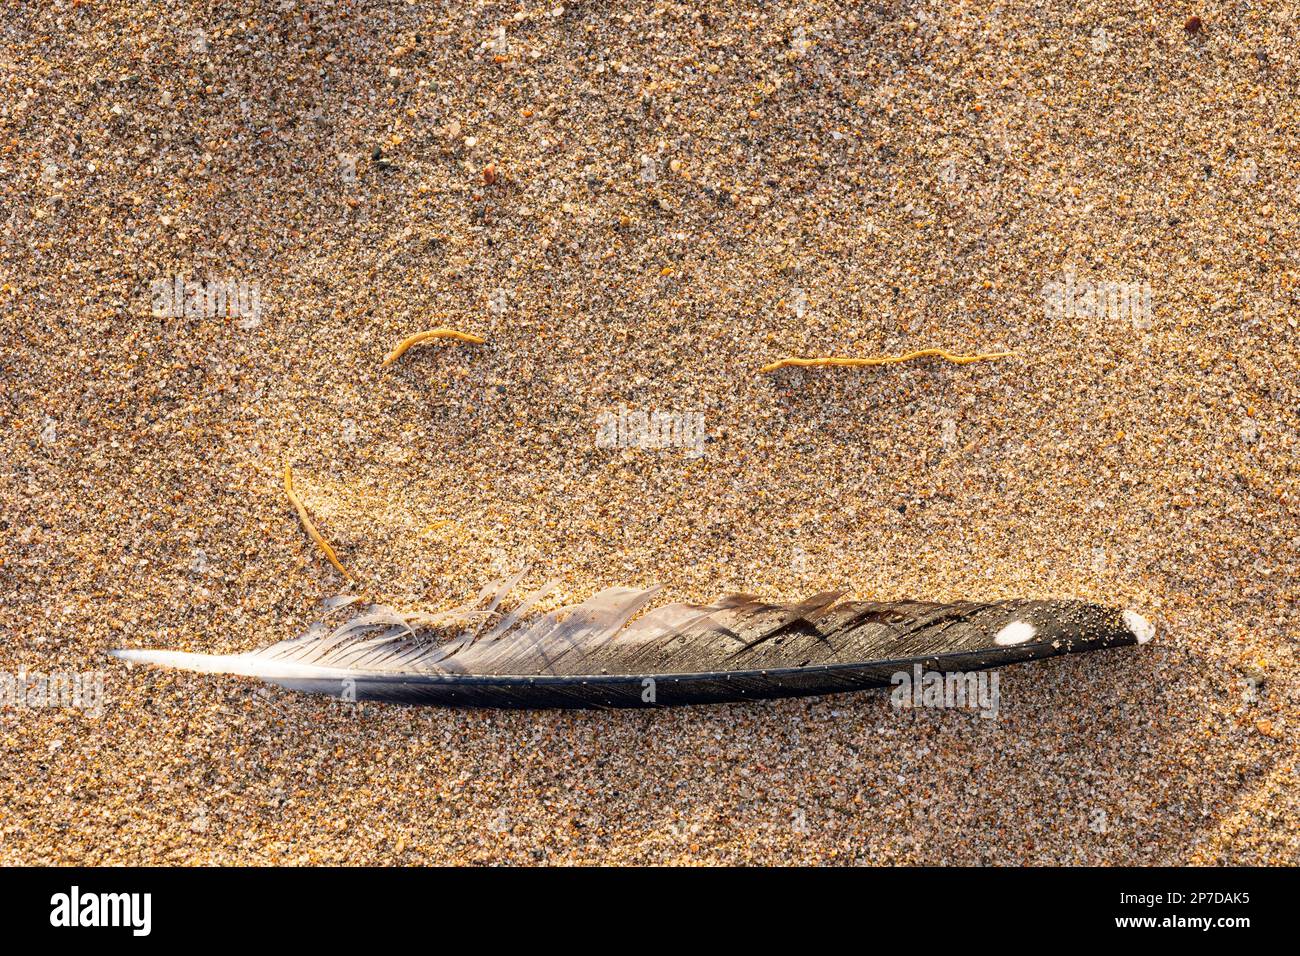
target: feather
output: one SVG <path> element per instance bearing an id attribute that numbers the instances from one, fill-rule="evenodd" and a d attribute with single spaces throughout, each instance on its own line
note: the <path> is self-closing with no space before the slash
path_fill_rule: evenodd
<path id="1" fill-rule="evenodd" d="M 382 605 L 364 609 L 335 629 L 317 623 L 302 635 L 249 653 L 217 655 L 135 649 L 112 650 L 118 659 L 195 671 L 256 677 L 288 688 L 359 700 L 488 707 L 632 707 L 717 702 L 842 692 L 890 685 L 892 675 L 919 665 L 934 671 L 972 671 L 1082 651 L 1145 643 L 1155 630 L 1140 614 L 1076 600 L 1018 600 L 954 603 L 841 601 L 843 591 L 821 592 L 795 604 L 768 603 L 751 594 L 726 594 L 705 605 L 670 603 L 637 617 L 660 589 L 608 588 L 579 603 L 540 614 L 533 611 L 558 585 L 554 580 L 527 594 L 509 611 L 502 609 L 522 573 L 489 584 L 469 603 L 434 615 L 404 615 Z M 327 602 L 327 612 L 351 602 Z"/>

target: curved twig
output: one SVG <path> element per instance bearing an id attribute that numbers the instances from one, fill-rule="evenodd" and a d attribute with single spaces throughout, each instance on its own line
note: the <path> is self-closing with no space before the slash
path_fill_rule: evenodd
<path id="1" fill-rule="evenodd" d="M 331 564 L 348 579 L 355 580 L 353 575 L 343 567 L 333 549 L 324 539 L 314 525 L 303 503 L 296 493 L 293 486 L 291 466 L 286 462 L 284 466 L 284 487 L 286 495 L 295 508 L 303 526 L 313 540 L 324 553 Z"/>
<path id="2" fill-rule="evenodd" d="M 381 366 L 386 367 L 394 362 L 404 354 L 412 346 L 431 339 L 446 338 L 473 344 L 483 344 L 485 340 L 479 336 L 454 330 L 449 328 L 441 327 L 413 334 L 400 342 L 385 356 Z"/>
<path id="3" fill-rule="evenodd" d="M 982 353 L 970 355 L 957 355 L 940 348 L 929 348 L 898 356 L 887 356 L 860 358 L 844 357 L 814 358 L 788 358 L 762 366 L 760 372 L 769 373 L 785 367 L 842 367 L 878 366 L 905 362 L 924 357 L 939 357 L 955 364 L 964 365 L 979 361 L 1011 356 L 1014 352 Z"/>

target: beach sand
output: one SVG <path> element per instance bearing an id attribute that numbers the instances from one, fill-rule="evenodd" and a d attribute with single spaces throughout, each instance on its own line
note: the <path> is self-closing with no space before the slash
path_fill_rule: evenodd
<path id="1" fill-rule="evenodd" d="M 102 710 L 24 706 L 0 709 L 0 863 L 1029 863 L 1300 863 L 1298 557 L 1297 225 L 1300 220 L 1295 5 L 1063 3 L 571 4 L 229 3 L 219 10 L 111 0 L 7 5 L 0 14 L 0 673 L 103 672 Z M 1150 645 L 1002 669 L 997 720 L 964 709 L 895 711 L 884 693 L 654 712 L 479 712 L 348 704 L 233 679 L 128 667 L 105 657 L 116 646 L 245 651 L 300 633 L 347 583 L 304 533 L 280 483 L 285 462 L 315 523 L 366 592 L 406 608 L 448 608 L 503 571 L 530 565 L 529 584 L 558 576 L 565 601 L 610 585 L 665 584 L 664 600 L 702 600 L 735 588 L 786 601 L 835 586 L 860 599 L 1080 597 L 1141 611 L 1159 630 Z M 703 416 L 702 447 L 600 447 L 600 416 L 623 409 Z M 890 367 L 757 370 L 786 356 L 883 356 L 931 347 L 1015 355 L 960 367 L 929 358 Z M 176 276 L 208 288 L 235 282 L 234 305 L 189 315 L 161 291 Z M 483 336 L 485 343 L 425 342 L 385 369 L 381 359 L 405 335 L 440 325 Z"/>

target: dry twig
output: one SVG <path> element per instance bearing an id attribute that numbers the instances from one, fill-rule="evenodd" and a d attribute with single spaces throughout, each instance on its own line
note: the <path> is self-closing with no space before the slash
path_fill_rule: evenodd
<path id="1" fill-rule="evenodd" d="M 444 338 L 475 344 L 483 344 L 484 339 L 476 335 L 460 332 L 449 328 L 441 327 L 411 335 L 396 345 L 385 357 L 382 363 L 385 367 L 393 363 L 405 353 L 412 346 L 431 339 Z"/>
<path id="2" fill-rule="evenodd" d="M 317 530 L 301 500 L 296 493 L 293 486 L 291 466 L 287 462 L 284 467 L 284 488 L 287 496 L 295 508 L 303 526 L 315 543 L 319 546 L 333 566 L 347 578 L 355 580 L 354 576 L 343 567 L 333 549 L 324 539 Z"/>
<path id="3" fill-rule="evenodd" d="M 860 358 L 842 357 L 818 358 L 805 359 L 799 358 L 788 358 L 763 366 L 759 371 L 767 373 L 786 367 L 841 367 L 878 366 L 906 362 L 919 358 L 932 356 L 942 358 L 955 364 L 964 365 L 979 361 L 1011 356 L 1013 352 L 983 353 L 968 355 L 957 355 L 940 348 L 929 348 L 898 356 L 887 356 Z"/>

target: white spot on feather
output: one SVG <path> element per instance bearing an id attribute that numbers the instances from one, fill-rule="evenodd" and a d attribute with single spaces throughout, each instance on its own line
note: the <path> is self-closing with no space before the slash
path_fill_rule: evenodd
<path id="1" fill-rule="evenodd" d="M 994 637 L 994 643 L 999 646 L 1013 646 L 1025 643 L 1033 638 L 1037 632 L 1035 626 L 1025 621 L 1014 621 L 1003 627 Z"/>
<path id="2" fill-rule="evenodd" d="M 1124 623 L 1136 639 L 1138 644 L 1145 644 L 1155 636 L 1155 627 L 1142 615 L 1130 609 L 1125 609 L 1121 616 Z"/>

